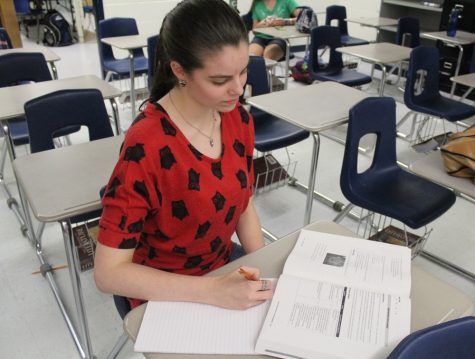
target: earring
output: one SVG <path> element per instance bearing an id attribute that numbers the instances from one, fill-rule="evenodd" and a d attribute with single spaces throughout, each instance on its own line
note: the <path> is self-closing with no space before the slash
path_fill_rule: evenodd
<path id="1" fill-rule="evenodd" d="M 187 85 L 187 81 L 185 80 L 179 79 L 178 82 L 180 86 L 181 87 L 185 87 Z"/>

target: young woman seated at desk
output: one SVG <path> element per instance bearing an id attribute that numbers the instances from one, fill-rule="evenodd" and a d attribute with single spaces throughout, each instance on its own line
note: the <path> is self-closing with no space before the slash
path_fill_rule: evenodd
<path id="1" fill-rule="evenodd" d="M 296 0 L 253 0 L 251 7 L 253 22 L 253 29 L 266 27 L 279 26 L 294 25 L 297 17 L 301 10 Z M 267 36 L 263 34 L 255 34 L 249 48 L 250 55 L 262 56 L 277 61 L 284 57 L 286 50 L 286 43 L 284 40 Z"/>
<path id="2" fill-rule="evenodd" d="M 271 282 L 259 279 L 259 268 L 244 268 L 248 273 L 236 270 L 221 276 L 201 276 L 246 253 L 252 252 L 264 246 L 260 225 L 252 200 L 254 132 L 252 117 L 238 102 L 246 80 L 249 57 L 247 32 L 236 11 L 222 0 L 183 0 L 165 18 L 161 27 L 157 55 L 157 66 L 150 98 L 127 132 L 118 161 L 105 191 L 95 262 L 95 278 L 98 288 L 102 291 L 128 297 L 132 308 L 148 300 L 191 301 L 210 304 L 227 308 L 242 309 L 256 305 L 272 297 Z M 231 237 L 235 231 L 241 245 L 232 242 Z"/>

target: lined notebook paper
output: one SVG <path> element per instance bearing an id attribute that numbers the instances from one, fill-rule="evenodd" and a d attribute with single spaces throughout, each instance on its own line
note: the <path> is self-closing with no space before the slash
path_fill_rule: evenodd
<path id="1" fill-rule="evenodd" d="M 253 354 L 257 337 L 264 321 L 270 302 L 270 300 L 262 304 L 246 310 L 230 310 L 204 304 L 187 302 L 148 302 L 144 316 L 134 348 L 138 352 L 186 353 L 205 354 Z"/>

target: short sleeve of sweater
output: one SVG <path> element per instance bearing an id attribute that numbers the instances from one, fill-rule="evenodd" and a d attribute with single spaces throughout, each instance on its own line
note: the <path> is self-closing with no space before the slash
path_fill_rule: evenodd
<path id="1" fill-rule="evenodd" d="M 137 246 L 143 227 L 145 219 L 149 213 L 158 211 L 159 198 L 155 188 L 155 179 L 153 174 L 154 162 L 153 150 L 147 141 L 147 137 L 140 133 L 140 128 L 137 132 L 137 126 L 133 126 L 128 132 L 121 149 L 120 156 L 109 181 L 102 201 L 103 211 L 100 224 L 99 241 L 103 244 L 111 247 L 125 249 L 132 249 Z"/>

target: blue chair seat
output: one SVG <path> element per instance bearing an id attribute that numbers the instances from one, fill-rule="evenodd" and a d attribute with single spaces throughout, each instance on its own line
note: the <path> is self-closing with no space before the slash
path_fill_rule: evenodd
<path id="1" fill-rule="evenodd" d="M 420 101 L 412 105 L 412 110 L 438 117 L 443 118 L 451 122 L 459 121 L 475 115 L 475 107 L 469 105 L 464 103 L 447 98 L 441 95 L 440 95 L 435 98 L 432 98 L 424 101 Z"/>
<path id="2" fill-rule="evenodd" d="M 369 42 L 363 39 L 358 38 L 348 35 L 342 35 L 340 38 L 341 44 L 344 46 L 353 46 L 369 44 Z"/>
<path id="3" fill-rule="evenodd" d="M 122 77 L 128 77 L 130 72 L 130 62 L 128 58 L 117 60 L 104 60 L 104 67 L 107 71 L 111 71 L 118 74 Z M 134 61 L 135 75 L 146 74 L 148 70 L 148 62 L 147 58 L 143 57 L 134 57 Z"/>
<path id="4" fill-rule="evenodd" d="M 322 81 L 333 81 L 349 86 L 360 86 L 371 82 L 372 80 L 370 76 L 366 75 L 350 69 L 342 68 L 339 72 L 335 73 L 313 73 L 311 77 L 313 80 Z"/>
<path id="5" fill-rule="evenodd" d="M 309 136 L 309 132 L 304 130 L 281 119 L 259 110 L 253 109 L 251 112 L 254 118 L 255 138 L 255 148 L 261 152 L 266 152 L 289 146 L 299 142 L 305 139 Z"/>
<path id="6" fill-rule="evenodd" d="M 352 183 L 352 193 L 351 202 L 356 205 L 392 218 L 398 220 L 415 229 L 419 228 L 431 222 L 447 211 L 451 207 L 455 201 L 453 193 L 443 187 L 406 171 L 394 165 L 393 167 L 378 171 L 378 175 L 371 173 L 366 176 L 361 174 L 359 181 Z"/>

